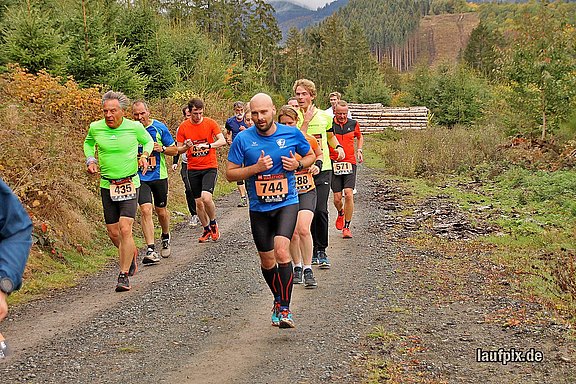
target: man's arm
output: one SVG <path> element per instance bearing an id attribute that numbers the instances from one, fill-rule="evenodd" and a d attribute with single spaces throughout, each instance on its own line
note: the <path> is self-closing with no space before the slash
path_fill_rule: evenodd
<path id="1" fill-rule="evenodd" d="M 256 174 L 260 173 L 272 168 L 273 164 L 272 158 L 268 155 L 265 155 L 263 150 L 256 164 L 249 166 L 244 166 L 234 163 L 229 160 L 227 162 L 226 177 L 228 181 L 239 181 L 247 179 L 252 176 Z"/>
<path id="2" fill-rule="evenodd" d="M 344 150 L 342 146 L 338 141 L 338 140 L 333 132 L 327 132 L 328 145 L 334 149 L 338 152 L 338 156 L 337 160 L 341 160 L 345 158 L 345 155 Z"/>
<path id="3" fill-rule="evenodd" d="M 22 277 L 32 242 L 32 223 L 26 211 L 16 196 L 12 192 L 8 186 L 0 179 L 0 195 L 3 203 L 0 206 L 0 279 L 9 279 L 13 286 L 14 290 L 20 289 L 22 282 Z M 0 321 L 6 317 L 8 309 L 6 301 L 7 294 L 0 290 Z"/>

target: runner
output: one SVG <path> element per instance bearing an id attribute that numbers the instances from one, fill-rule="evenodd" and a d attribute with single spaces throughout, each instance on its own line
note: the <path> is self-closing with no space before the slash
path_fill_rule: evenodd
<path id="1" fill-rule="evenodd" d="M 138 195 L 140 187 L 140 179 L 138 175 L 138 168 L 142 166 L 142 174 L 146 174 L 148 166 L 148 158 L 154 147 L 154 142 L 142 124 L 123 117 L 125 110 L 130 102 L 122 92 L 107 91 L 103 96 L 102 101 L 104 119 L 91 123 L 84 144 L 84 152 L 86 157 L 87 173 L 96 174 L 100 165 L 100 189 L 106 226 L 110 238 L 119 251 L 119 263 L 120 271 L 116 288 L 116 292 L 129 291 L 131 287 L 128 276 L 134 275 L 137 268 L 136 258 L 138 253 L 134 243 L 132 228 L 138 205 Z M 142 154 L 138 159 L 138 143 L 143 146 Z M 96 146 L 98 150 L 98 162 L 95 157 Z"/>
<path id="2" fill-rule="evenodd" d="M 299 107 L 298 101 L 297 101 L 296 97 L 292 97 L 288 99 L 287 104 L 288 105 L 292 107 L 297 111 L 298 111 Z"/>
<path id="3" fill-rule="evenodd" d="M 296 178 L 296 187 L 298 191 L 299 205 L 299 211 L 295 230 L 290 243 L 290 251 L 294 265 L 294 284 L 299 284 L 304 283 L 306 288 L 316 288 L 317 284 L 312 269 L 312 264 L 313 242 L 310 228 L 316 206 L 316 191 L 313 176 L 319 174 L 323 161 L 323 154 L 315 138 L 307 134 L 304 134 L 315 155 L 315 163 L 308 168 L 305 168 L 295 174 Z M 287 104 L 281 108 L 278 114 L 278 122 L 289 126 L 297 127 L 298 115 L 296 110 Z"/>
<path id="4" fill-rule="evenodd" d="M 181 157 L 182 163 L 180 174 L 185 188 L 185 195 L 187 203 L 188 208 L 191 215 L 189 223 L 192 227 L 199 226 L 200 222 L 196 212 L 196 205 L 194 197 L 192 193 L 188 179 L 187 160 L 185 152 L 181 154 L 177 153 L 173 158 L 172 170 L 177 171 L 179 158 Z M 184 120 L 190 119 L 190 112 L 187 105 L 182 108 Z M 177 129 L 176 133 L 177 135 L 178 131 Z"/>
<path id="5" fill-rule="evenodd" d="M 226 132 L 226 138 L 227 144 L 231 144 L 239 132 L 247 128 L 248 127 L 244 120 L 244 103 L 240 101 L 236 101 L 233 105 L 235 115 L 227 119 L 225 124 Z M 238 203 L 238 207 L 246 207 L 247 205 L 246 190 L 243 179 L 237 182 L 237 187 L 240 194 L 240 202 Z"/>
<path id="6" fill-rule="evenodd" d="M 191 115 L 189 119 L 180 124 L 177 135 L 178 149 L 179 153 L 186 152 L 189 184 L 195 199 L 197 213 L 203 227 L 203 234 L 199 237 L 199 242 L 206 242 L 211 238 L 214 242 L 219 239 L 220 235 L 216 218 L 216 208 L 212 197 L 217 179 L 217 171 L 218 163 L 215 149 L 226 145 L 226 141 L 218 125 L 213 119 L 203 116 L 204 104 L 201 99 L 194 98 L 189 101 L 188 105 Z"/>
<path id="7" fill-rule="evenodd" d="M 274 122 L 276 110 L 269 95 L 260 92 L 251 99 L 250 107 L 255 126 L 241 132 L 232 144 L 228 156 L 226 176 L 229 181 L 246 180 L 249 199 L 249 211 L 252 234 L 260 259 L 263 276 L 274 297 L 274 303 L 272 315 L 272 324 L 284 328 L 291 328 L 295 327 L 290 308 L 293 278 L 293 271 L 289 249 L 290 239 L 294 233 L 298 212 L 298 194 L 296 189 L 294 172 L 312 165 L 315 157 L 303 134 L 296 129 Z M 303 155 L 301 160 L 296 159 L 295 154 Z"/>
<path id="8" fill-rule="evenodd" d="M 331 92 L 329 95 L 329 101 L 331 105 L 328 109 L 324 110 L 332 117 L 334 117 L 334 111 L 335 107 L 339 101 L 340 101 L 342 96 L 340 92 Z M 352 118 L 352 116 L 350 112 L 348 112 L 348 118 Z"/>
<path id="9" fill-rule="evenodd" d="M 251 112 L 248 106 L 247 108 L 245 108 L 244 120 L 245 124 L 248 128 L 253 126 L 254 124 L 252 120 Z"/>
<path id="10" fill-rule="evenodd" d="M 7 184 L 0 178 L 0 217 L 0 322 L 7 316 L 8 312 L 7 296 L 13 292 L 21 288 L 22 282 L 22 278 L 32 242 L 32 236 L 33 227 L 29 216 L 25 209 Z M 0 356 L 2 356 L 2 350 L 0 347 Z"/>
<path id="11" fill-rule="evenodd" d="M 161 248 L 160 255 L 165 258 L 169 257 L 171 253 L 170 244 L 170 214 L 166 207 L 168 196 L 168 174 L 166 162 L 166 155 L 172 156 L 178 153 L 175 142 L 166 125 L 159 121 L 151 118 L 149 108 L 146 102 L 139 100 L 132 104 L 132 116 L 143 125 L 154 141 L 154 149 L 149 158 L 148 170 L 145 175 L 139 168 L 139 175 L 141 183 L 138 200 L 141 212 L 141 225 L 147 246 L 146 254 L 143 259 L 143 264 L 148 265 L 159 263 L 160 258 L 155 250 L 154 227 L 152 215 L 152 201 L 154 201 L 155 210 L 161 227 Z"/>
<path id="12" fill-rule="evenodd" d="M 328 200 L 332 175 L 332 168 L 329 153 L 329 143 L 332 148 L 336 148 L 339 154 L 338 159 L 344 158 L 344 151 L 333 133 L 332 118 L 323 111 L 315 107 L 312 103 L 316 96 L 316 88 L 314 83 L 307 79 L 300 79 L 295 82 L 293 89 L 300 107 L 298 112 L 299 116 L 298 126 L 302 131 L 315 137 L 323 152 L 323 165 L 320 173 L 314 177 L 317 194 L 317 201 L 311 228 L 313 240 L 313 264 L 319 264 L 321 269 L 329 269 L 331 265 L 326 252 L 328 245 L 328 229 L 329 225 L 328 210 Z"/>
<path id="13" fill-rule="evenodd" d="M 341 100 L 336 103 L 333 125 L 335 135 L 344 148 L 345 158 L 341 160 L 337 160 L 337 153 L 331 150 L 330 157 L 333 162 L 333 169 L 332 188 L 334 200 L 334 206 L 336 207 L 338 214 L 335 225 L 338 230 L 342 230 L 342 238 L 352 238 L 350 226 L 354 208 L 354 195 L 353 191 L 355 187 L 357 168 L 357 158 L 359 163 L 363 163 L 363 151 L 362 149 L 364 140 L 357 121 L 348 118 L 348 105 L 345 101 Z M 354 149 L 354 139 L 357 138 L 357 150 Z M 344 202 L 341 200 L 344 192 Z"/>

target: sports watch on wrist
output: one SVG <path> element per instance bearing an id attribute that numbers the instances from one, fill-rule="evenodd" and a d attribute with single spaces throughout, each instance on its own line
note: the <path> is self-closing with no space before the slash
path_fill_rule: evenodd
<path id="1" fill-rule="evenodd" d="M 10 278 L 6 277 L 2 277 L 1 279 L 0 277 L 0 291 L 1 291 L 8 295 L 14 291 L 14 284 L 12 280 Z"/>

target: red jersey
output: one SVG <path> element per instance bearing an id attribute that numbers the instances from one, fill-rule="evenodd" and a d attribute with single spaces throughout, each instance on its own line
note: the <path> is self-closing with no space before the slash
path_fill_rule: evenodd
<path id="1" fill-rule="evenodd" d="M 356 164 L 356 160 L 354 142 L 354 138 L 359 139 L 362 135 L 359 125 L 356 120 L 351 119 L 347 119 L 344 124 L 338 123 L 334 118 L 333 123 L 334 134 L 343 148 L 345 153 L 345 158 L 339 161 L 344 162 L 348 162 L 352 164 Z M 337 162 L 338 152 L 330 147 L 330 158 Z"/>
<path id="2" fill-rule="evenodd" d="M 204 116 L 203 119 L 198 125 L 193 123 L 188 119 L 181 123 L 177 132 L 177 142 L 184 143 L 188 138 L 195 144 L 212 143 L 216 140 L 216 136 L 222 133 L 218 124 L 212 119 Z M 187 160 L 187 169 L 192 170 L 203 170 L 218 167 L 216 152 L 214 148 L 196 150 L 192 147 L 186 152 Z"/>

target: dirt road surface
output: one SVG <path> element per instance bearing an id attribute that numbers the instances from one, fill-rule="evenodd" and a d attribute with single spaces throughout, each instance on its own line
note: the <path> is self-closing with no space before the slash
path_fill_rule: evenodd
<path id="1" fill-rule="evenodd" d="M 576 383 L 574 342 L 568 338 L 569 330 L 537 304 L 519 299 L 506 281 L 494 280 L 496 265 L 488 265 L 478 255 L 462 254 L 460 259 L 418 249 L 407 244 L 389 224 L 402 213 L 392 211 L 379 201 L 391 188 L 378 174 L 362 167 L 352 228 L 354 239 L 344 240 L 331 224 L 329 254 L 332 264 L 331 270 L 314 269 L 319 286 L 311 291 L 295 285 L 292 308 L 297 328 L 283 330 L 270 326 L 271 295 L 262 277 L 249 228 L 247 208 L 236 208 L 237 196 L 233 194 L 217 201 L 222 240 L 205 244 L 196 242 L 201 231 L 181 224 L 172 234 L 172 256 L 155 266 L 143 267 L 132 280 L 133 290 L 127 293 L 114 293 L 114 282 L 118 271 L 113 267 L 79 284 L 76 288 L 53 293 L 44 299 L 12 309 L 9 318 L 0 325 L 0 330 L 11 344 L 13 355 L 0 363 L 0 382 L 63 383 L 346 383 L 379 382 L 460 383 Z M 542 351 L 542 362 L 489 363 L 476 361 L 478 350 L 516 349 Z M 332 224 L 335 210 L 330 206 Z"/>

